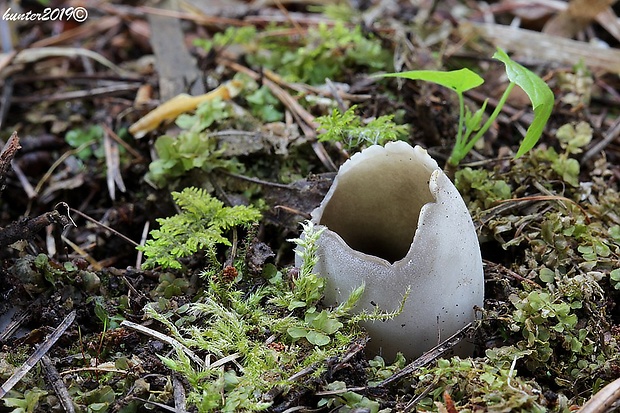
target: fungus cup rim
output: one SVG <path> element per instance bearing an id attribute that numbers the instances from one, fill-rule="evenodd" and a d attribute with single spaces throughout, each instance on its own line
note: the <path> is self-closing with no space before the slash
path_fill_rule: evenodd
<path id="1" fill-rule="evenodd" d="M 373 145 L 355 154 L 341 166 L 329 190 L 319 206 L 311 212 L 311 218 L 318 228 L 325 228 L 321 236 L 334 238 L 343 248 L 357 258 L 365 260 L 370 260 L 380 265 L 394 269 L 406 266 L 412 259 L 413 253 L 421 239 L 429 229 L 425 227 L 425 219 L 431 213 L 434 206 L 441 202 L 440 179 L 450 181 L 434 159 L 428 154 L 427 150 L 418 145 L 414 147 L 403 141 L 388 142 L 385 146 Z M 422 205 L 418 215 L 418 220 L 411 243 L 405 255 L 401 258 L 393 262 L 381 257 L 360 251 L 350 246 L 339 233 L 320 223 L 326 206 L 329 202 L 337 188 L 339 177 L 343 174 L 352 171 L 369 157 L 379 156 L 386 153 L 392 153 L 405 154 L 409 152 L 412 158 L 416 158 L 421 163 L 423 167 L 429 170 L 429 177 L 427 183 L 428 189 L 433 200 Z"/>

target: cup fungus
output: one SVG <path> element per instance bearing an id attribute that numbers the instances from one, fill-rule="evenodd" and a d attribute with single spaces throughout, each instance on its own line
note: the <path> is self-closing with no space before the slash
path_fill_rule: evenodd
<path id="1" fill-rule="evenodd" d="M 417 357 L 457 331 L 475 318 L 474 306 L 483 306 L 484 284 L 482 262 L 478 240 L 468 209 L 454 185 L 425 150 L 418 146 L 414 148 L 404 142 L 391 142 L 383 146 L 374 145 L 354 155 L 342 165 L 330 189 L 321 204 L 312 214 L 312 222 L 325 228 L 318 241 L 318 262 L 314 270 L 326 279 L 325 302 L 330 305 L 344 301 L 355 287 L 365 284 L 365 291 L 357 307 L 372 312 L 377 305 L 383 312 L 397 310 L 406 291 L 411 289 L 401 314 L 391 320 L 364 323 L 371 339 L 367 350 L 391 358 L 399 351 L 409 358 Z M 461 344 L 455 349 L 461 354 L 471 352 L 470 344 Z"/>

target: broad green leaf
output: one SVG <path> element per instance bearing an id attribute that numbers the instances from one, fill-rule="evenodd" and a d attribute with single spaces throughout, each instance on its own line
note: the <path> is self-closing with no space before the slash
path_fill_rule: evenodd
<path id="1" fill-rule="evenodd" d="M 449 88 L 460 94 L 481 85 L 484 81 L 481 77 L 474 72 L 466 68 L 452 71 L 434 71 L 428 70 L 410 71 L 399 73 L 391 73 L 379 75 L 377 76 L 386 77 L 396 77 L 414 80 L 420 80 L 429 81 Z"/>
<path id="2" fill-rule="evenodd" d="M 526 135 L 515 157 L 519 157 L 534 147 L 540 138 L 554 106 L 554 97 L 553 93 L 546 83 L 538 76 L 526 68 L 510 59 L 510 57 L 499 47 L 493 57 L 505 64 L 507 75 L 510 81 L 515 83 L 522 88 L 529 98 L 532 104 L 534 112 L 534 119 L 527 131 Z"/>

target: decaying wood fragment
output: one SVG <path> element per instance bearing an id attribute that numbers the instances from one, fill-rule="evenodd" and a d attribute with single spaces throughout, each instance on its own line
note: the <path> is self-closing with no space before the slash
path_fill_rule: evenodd
<path id="1" fill-rule="evenodd" d="M 516 53 L 519 60 L 527 64 L 535 64 L 543 62 L 550 63 L 560 63 L 571 67 L 580 61 L 587 62 L 588 67 L 602 70 L 608 73 L 620 74 L 620 49 L 594 47 L 592 44 L 524 29 L 514 28 L 504 25 L 489 23 L 474 24 L 474 29 L 478 34 L 492 43 L 508 51 Z"/>

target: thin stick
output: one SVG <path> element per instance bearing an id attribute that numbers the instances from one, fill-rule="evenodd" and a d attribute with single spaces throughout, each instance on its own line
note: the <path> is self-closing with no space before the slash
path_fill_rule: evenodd
<path id="1" fill-rule="evenodd" d="M 134 241 L 116 230 L 104 224 L 74 208 L 70 208 L 71 212 L 72 212 L 101 227 L 113 233 L 121 238 L 135 247 L 140 245 Z"/>
<path id="2" fill-rule="evenodd" d="M 438 345 L 424 353 L 424 354 L 402 369 L 388 378 L 384 380 L 375 386 L 379 388 L 385 387 L 410 375 L 417 370 L 429 364 L 444 354 L 460 342 L 473 327 L 472 323 L 469 323 Z"/>
<path id="3" fill-rule="evenodd" d="M 47 339 L 26 361 L 0 388 L 0 400 L 23 378 L 52 347 L 74 321 L 76 316 L 76 311 L 74 310 L 68 315 Z"/>

